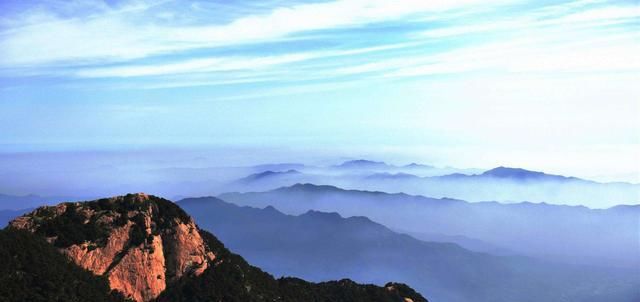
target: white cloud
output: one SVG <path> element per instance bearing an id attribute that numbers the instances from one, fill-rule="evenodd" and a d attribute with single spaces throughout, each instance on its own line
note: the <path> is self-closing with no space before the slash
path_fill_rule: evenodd
<path id="1" fill-rule="evenodd" d="M 173 74 L 210 72 L 240 70 L 255 70 L 270 66 L 301 61 L 311 58 L 311 54 L 294 54 L 288 55 L 269 57 L 259 57 L 247 58 L 237 57 L 215 58 L 193 59 L 177 63 L 146 65 L 115 67 L 87 69 L 81 69 L 74 74 L 79 77 L 128 77 L 149 76 Z"/>
<path id="2" fill-rule="evenodd" d="M 321 58 L 355 55 L 400 48 L 417 45 L 416 43 L 400 43 L 371 47 L 359 48 L 343 50 L 294 53 L 274 56 L 236 56 L 190 59 L 172 63 L 142 64 L 111 67 L 87 68 L 79 69 L 72 74 L 77 77 L 88 78 L 121 77 L 131 77 L 150 76 L 169 75 L 189 73 L 204 73 L 226 71 L 236 71 L 240 70 L 256 72 L 263 68 Z"/>
<path id="3" fill-rule="evenodd" d="M 259 41 L 282 38 L 300 32 L 333 28 L 396 19 L 415 14 L 444 11 L 472 4 L 481 4 L 486 5 L 486 1 L 472 0 L 439 1 L 406 0 L 401 2 L 380 0 L 340 0 L 331 2 L 305 4 L 276 8 L 267 14 L 245 16 L 226 24 L 203 24 L 190 26 L 159 24 L 144 18 L 144 10 L 151 5 L 116 10 L 117 13 L 107 12 L 69 19 L 52 16 L 59 19 L 45 24 L 12 28 L 0 34 L 0 66 L 15 66 L 60 63 L 74 63 L 98 60 L 127 60 L 177 51 L 242 43 L 254 43 Z"/>
<path id="4" fill-rule="evenodd" d="M 638 56 L 640 49 L 640 44 L 626 44 L 618 46 L 617 45 L 583 49 L 577 48 L 566 48 L 544 53 L 529 51 L 522 51 L 505 62 L 505 68 L 511 72 L 607 72 L 640 71 L 640 59 Z"/>
<path id="5" fill-rule="evenodd" d="M 428 30 L 418 34 L 417 37 L 432 38 L 439 38 L 462 35 L 465 34 L 477 33 L 491 31 L 502 31 L 511 30 L 515 27 L 521 27 L 522 23 L 519 21 L 502 21 L 498 22 L 489 23 L 481 24 L 476 24 L 460 26 L 456 26 L 439 28 Z"/>
<path id="6" fill-rule="evenodd" d="M 531 42 L 525 39 L 508 42 L 493 43 L 481 46 L 464 48 L 436 55 L 392 61 L 393 64 L 377 63 L 378 66 L 388 70 L 385 74 L 386 77 L 408 77 L 481 71 L 516 73 L 535 73 L 544 72 L 548 73 L 571 72 L 577 73 L 584 72 L 613 72 L 640 71 L 640 60 L 637 55 L 640 51 L 640 45 L 632 40 L 613 40 L 611 45 L 603 44 L 607 41 L 597 41 L 590 44 L 580 43 L 569 43 L 559 46 L 549 45 L 533 47 Z"/>
<path id="7" fill-rule="evenodd" d="M 594 2 L 595 1 L 577 1 L 565 4 L 539 9 L 525 15 L 514 17 L 503 18 L 489 22 L 473 23 L 466 25 L 459 25 L 449 26 L 427 30 L 417 34 L 417 38 L 439 38 L 471 34 L 491 32 L 505 32 L 517 30 L 533 30 L 548 26 L 567 27 L 583 26 L 585 25 L 593 27 L 627 21 L 640 17 L 640 6 L 636 5 L 626 6 L 609 6 L 585 9 L 577 12 L 572 10 Z M 558 12 L 566 13 L 558 15 Z"/>
<path id="8" fill-rule="evenodd" d="M 600 37 L 589 27 L 608 22 L 616 22 L 640 16 L 640 7 L 603 6 L 592 8 L 593 1 L 576 1 L 535 10 L 530 14 L 516 15 L 491 22 L 473 22 L 479 20 L 472 18 L 462 26 L 458 20 L 452 20 L 451 26 L 432 29 L 413 36 L 409 41 L 361 48 L 328 51 L 318 50 L 271 55 L 257 54 L 175 59 L 143 64 L 133 60 L 159 54 L 285 38 L 301 32 L 349 26 L 396 19 L 416 15 L 423 16 L 459 8 L 469 12 L 467 5 L 477 4 L 478 0 L 444 1 L 428 1 L 406 0 L 401 3 L 381 0 L 340 0 L 331 2 L 293 5 L 274 9 L 265 14 L 255 14 L 242 17 L 226 24 L 203 23 L 189 26 L 168 24 L 167 17 L 162 24 L 147 20 L 140 21 L 135 18 L 146 13 L 158 3 L 136 2 L 114 9 L 98 7 L 87 17 L 61 19 L 53 15 L 35 18 L 33 22 L 40 20 L 58 20 L 53 22 L 11 28 L 0 35 L 0 66 L 7 68 L 29 67 L 22 74 L 54 73 L 58 75 L 87 78 L 160 76 L 227 71 L 243 71 L 249 73 L 303 61 L 341 56 L 353 56 L 359 59 L 338 64 L 325 60 L 305 70 L 305 78 L 377 73 L 385 77 L 403 77 L 466 72 L 482 70 L 513 72 L 585 72 L 638 70 L 638 61 L 632 53 L 638 49 L 633 34 L 623 33 L 624 42 L 614 41 L 615 45 L 595 39 Z M 504 35 L 503 39 L 511 39 L 514 32 L 520 33 L 513 41 L 496 41 L 486 38 L 481 45 L 467 44 L 446 47 L 439 51 L 428 50 L 393 56 L 361 56 L 371 52 L 380 52 L 415 46 L 458 35 L 484 33 Z M 221 79 L 208 78 L 196 81 L 187 80 L 183 83 L 221 83 Z M 122 63 L 108 66 L 64 68 L 70 66 L 88 64 L 98 65 L 113 62 Z M 291 70 L 287 76 L 302 74 L 301 70 Z M 38 69 L 50 64 L 61 69 Z M 576 24 L 587 24 L 587 28 L 572 26 Z"/>
<path id="9" fill-rule="evenodd" d="M 623 6 L 612 6 L 608 7 L 591 9 L 571 14 L 558 19 L 556 23 L 590 22 L 596 21 L 624 19 L 632 19 L 640 17 L 640 6 L 636 4 L 637 5 Z"/>

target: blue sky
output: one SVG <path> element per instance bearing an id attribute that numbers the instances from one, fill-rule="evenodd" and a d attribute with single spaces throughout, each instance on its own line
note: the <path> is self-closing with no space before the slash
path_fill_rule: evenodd
<path id="1" fill-rule="evenodd" d="M 5 1 L 0 2 L 0 144 L 3 150 L 59 149 L 124 148 L 140 145 L 188 146 L 239 146 L 319 150 L 335 154 L 414 159 L 461 166 L 487 167 L 502 164 L 612 180 L 640 180 L 640 103 L 640 5 L 635 1 L 380 1 L 376 0 L 296 1 Z"/>

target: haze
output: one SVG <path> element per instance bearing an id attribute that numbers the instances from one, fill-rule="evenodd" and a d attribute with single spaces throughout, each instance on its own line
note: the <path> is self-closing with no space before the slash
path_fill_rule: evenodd
<path id="1" fill-rule="evenodd" d="M 219 1 L 3 1 L 0 5 L 0 147 L 5 164 L 26 151 L 48 159 L 53 151 L 72 155 L 79 151 L 116 152 L 125 162 L 148 150 L 172 153 L 173 149 L 207 153 L 206 159 L 236 165 L 295 160 L 329 163 L 346 158 L 371 158 L 400 164 L 415 161 L 442 166 L 488 169 L 501 165 L 525 168 L 604 181 L 639 182 L 640 109 L 638 4 L 633 1 L 568 1 L 551 3 L 535 1 L 489 1 L 403 2 L 343 0 L 337 1 L 282 1 L 230 3 Z M 234 150 L 242 150 L 247 157 L 235 156 Z"/>

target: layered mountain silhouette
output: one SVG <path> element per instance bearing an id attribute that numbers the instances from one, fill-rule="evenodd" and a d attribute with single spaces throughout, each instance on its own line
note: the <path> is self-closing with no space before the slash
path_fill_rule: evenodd
<path id="1" fill-rule="evenodd" d="M 0 194 L 0 210 L 20 210 L 28 208 L 34 208 L 39 206 L 46 205 L 55 204 L 59 202 L 66 201 L 76 200 L 77 199 L 72 197 L 56 196 L 42 196 L 34 194 L 22 195 L 14 195 Z"/>
<path id="2" fill-rule="evenodd" d="M 303 173 L 293 169 L 283 171 L 274 171 L 268 170 L 263 172 L 252 174 L 246 177 L 239 179 L 238 182 L 243 183 L 249 183 L 258 181 L 271 180 L 278 177 L 295 176 L 300 175 Z"/>
<path id="3" fill-rule="evenodd" d="M 528 181 L 532 180 L 539 181 L 580 181 L 594 183 L 593 181 L 589 181 L 573 177 L 568 177 L 559 175 L 549 174 L 542 172 L 526 170 L 527 169 L 504 167 L 502 166 L 488 170 L 480 174 L 467 175 L 458 173 L 456 174 L 444 175 L 443 178 L 491 178 L 508 179 L 520 181 Z"/>
<path id="4" fill-rule="evenodd" d="M 264 192 L 240 193 L 230 193 L 219 195 L 221 199 L 237 204 L 261 208 L 271 205 L 288 214 L 300 215 L 310 210 L 337 212 L 344 216 L 355 216 L 364 215 L 393 229 L 400 230 L 419 236 L 423 233 L 432 233 L 451 236 L 463 236 L 481 241 L 525 255 L 540 257 L 561 262 L 640 268 L 640 243 L 637 234 L 637 224 L 640 217 L 640 206 L 618 207 L 606 210 L 595 210 L 578 206 L 566 206 L 527 202 L 510 204 L 491 202 L 481 202 L 471 203 L 454 199 L 438 199 L 399 193 L 393 194 L 376 191 L 346 190 L 333 186 L 323 186 L 308 184 L 298 184 L 292 186 Z"/>
<path id="5" fill-rule="evenodd" d="M 259 173 L 261 172 L 270 171 L 280 172 L 284 171 L 293 170 L 299 170 L 303 169 L 307 167 L 307 165 L 299 163 L 277 163 L 275 164 L 264 164 L 253 166 L 252 165 L 251 170 L 256 171 Z"/>
<path id="6" fill-rule="evenodd" d="M 368 160 L 360 159 L 358 160 L 354 160 L 346 161 L 340 164 L 335 166 L 336 168 L 359 169 L 384 169 L 393 167 L 383 162 L 374 161 Z"/>
<path id="7" fill-rule="evenodd" d="M 388 278 L 408 283 L 420 290 L 427 291 L 433 301 L 461 302 L 466 301 L 595 301 L 599 299 L 610 301 L 631 301 L 640 296 L 639 281 L 632 281 L 633 271 L 599 269 L 580 266 L 564 265 L 522 257 L 499 257 L 483 253 L 472 252 L 450 243 L 424 242 L 409 236 L 396 233 L 387 228 L 364 217 L 343 218 L 338 214 L 311 210 L 298 216 L 286 215 L 270 206 L 263 209 L 239 206 L 227 203 L 215 197 L 183 199 L 177 203 L 195 218 L 204 229 L 213 230 L 232 248 L 271 273 L 277 275 L 296 275 L 316 281 L 331 279 L 341 276 L 347 276 L 357 281 L 379 283 Z"/>
<path id="8" fill-rule="evenodd" d="M 429 165 L 414 163 L 416 162 L 405 165 L 396 165 L 390 164 L 380 161 L 375 161 L 364 159 L 358 159 L 354 160 L 350 160 L 334 166 L 331 168 L 346 169 L 352 169 L 375 170 L 415 170 L 417 171 L 422 170 L 426 170 L 437 169 L 436 167 Z"/>
<path id="9" fill-rule="evenodd" d="M 403 168 L 414 169 L 431 169 L 435 168 L 434 166 L 422 164 L 414 163 L 409 163 L 411 164 L 404 165 Z"/>
<path id="10" fill-rule="evenodd" d="M 32 300 L 43 301 L 58 291 L 50 285 L 60 281 L 47 274 L 41 274 L 30 264 L 23 270 L 25 259 L 32 259 L 36 264 L 50 261 L 70 272 L 65 275 L 67 286 L 62 289 L 71 292 L 63 296 L 65 301 L 91 301 L 80 288 L 84 283 L 97 297 L 95 302 L 111 298 L 109 288 L 116 292 L 115 299 L 120 295 L 135 301 L 372 301 L 422 302 L 427 300 L 406 285 L 388 282 L 384 287 L 357 284 L 349 280 L 313 283 L 293 278 L 276 279 L 259 269 L 250 265 L 241 257 L 230 252 L 216 237 L 198 228 L 191 217 L 171 201 L 143 194 L 132 194 L 88 202 L 68 203 L 39 208 L 10 222 L 1 239 L 36 246 L 45 252 L 37 255 L 26 249 L 0 245 L 0 255 L 14 255 L 3 258 L 2 270 L 15 272 L 1 275 L 10 286 L 9 292 L 19 292 L 36 283 L 42 284 L 38 294 L 45 298 Z M 24 301 L 20 295 L 8 295 L 10 301 Z M 79 268 L 85 269 L 94 275 L 88 274 Z"/>
<path id="11" fill-rule="evenodd" d="M 225 191 L 237 191 L 244 192 L 269 190 L 301 183 L 327 184 L 350 189 L 391 192 L 397 192 L 441 198 L 453 198 L 476 202 L 483 201 L 516 202 L 528 201 L 547 202 L 559 204 L 580 205 L 599 208 L 621 204 L 635 204 L 640 201 L 640 185 L 620 182 L 603 183 L 579 178 L 551 174 L 519 168 L 499 167 L 484 171 L 471 173 L 474 169 L 465 170 L 450 168 L 437 168 L 426 165 L 416 164 L 397 166 L 381 162 L 360 159 L 349 161 L 330 167 L 301 169 L 292 174 L 290 170 L 268 171 L 250 175 L 228 185 Z"/>
<path id="12" fill-rule="evenodd" d="M 379 180 L 400 179 L 418 179 L 421 177 L 408 173 L 396 173 L 383 172 L 379 173 L 376 173 L 366 176 L 365 179 Z"/>

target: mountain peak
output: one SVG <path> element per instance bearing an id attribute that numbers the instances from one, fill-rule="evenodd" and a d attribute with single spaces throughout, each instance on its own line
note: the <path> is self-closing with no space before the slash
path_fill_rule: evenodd
<path id="1" fill-rule="evenodd" d="M 274 207 L 270 205 L 269 205 L 265 207 L 261 210 L 268 213 L 270 213 L 283 214 Z"/>
<path id="2" fill-rule="evenodd" d="M 555 179 L 568 179 L 570 178 L 558 175 L 547 174 L 543 172 L 533 171 L 528 170 L 520 168 L 514 168 L 501 166 L 490 170 L 485 171 L 481 175 L 485 176 L 489 176 L 499 178 L 508 178 L 524 180 L 531 179 L 540 179 L 544 178 Z"/>
<path id="3" fill-rule="evenodd" d="M 299 216 L 303 217 L 307 217 L 321 219 L 325 220 L 338 221 L 342 219 L 344 219 L 336 212 L 325 212 L 314 210 L 310 210 L 305 213 Z"/>
<path id="4" fill-rule="evenodd" d="M 272 191 L 304 191 L 302 192 L 311 191 L 339 191 L 343 190 L 339 188 L 334 186 L 328 185 L 317 185 L 309 183 L 296 183 L 295 185 L 282 187 L 274 190 Z"/>
<path id="5" fill-rule="evenodd" d="M 414 179 L 419 178 L 419 176 L 412 174 L 400 172 L 401 173 L 393 173 L 384 172 L 380 173 L 375 173 L 367 176 L 364 178 L 371 179 Z"/>
<path id="6" fill-rule="evenodd" d="M 373 168 L 388 167 L 388 166 L 385 162 L 381 162 L 362 159 L 356 159 L 358 160 L 354 160 L 346 161 L 336 167 L 347 168 Z"/>
<path id="7" fill-rule="evenodd" d="M 290 170 L 282 171 L 273 171 L 269 170 L 257 173 L 252 174 L 238 180 L 238 181 L 243 182 L 248 182 L 257 181 L 268 178 L 277 176 L 296 175 L 303 174 L 299 171 L 294 169 L 288 169 Z"/>
<path id="8" fill-rule="evenodd" d="M 500 166 L 486 171 L 482 174 L 489 175 L 504 175 L 525 174 L 533 174 L 531 173 L 539 174 L 543 174 L 545 173 L 534 171 L 532 171 L 520 168 L 507 167 L 503 166 Z"/>
<path id="9" fill-rule="evenodd" d="M 350 296 L 359 301 L 386 302 L 428 302 L 422 296 L 404 285 L 391 291 L 387 288 L 353 283 L 346 285 L 334 282 L 312 283 L 300 279 L 286 278 L 277 279 L 250 265 L 241 257 L 232 253 L 213 235 L 199 229 L 191 218 L 178 206 L 169 200 L 142 193 L 138 193 L 84 202 L 69 202 L 51 206 L 41 207 L 12 221 L 6 230 L 10 232 L 20 232 L 26 236 L 54 246 L 74 264 L 108 281 L 109 288 L 136 302 L 159 301 L 226 301 L 231 297 L 239 301 L 289 301 L 312 300 L 320 302 L 339 301 Z M 20 285 L 50 282 L 51 278 L 35 273 L 16 281 Z M 13 256 L 4 260 L 15 266 L 19 264 Z M 215 198 L 206 198 L 215 204 L 224 202 Z M 7 255 L 6 249 L 0 246 L 0 254 Z M 191 205 L 204 203 L 191 201 Z M 276 211 L 267 207 L 265 211 Z"/>
<path id="10" fill-rule="evenodd" d="M 67 203 L 39 208 L 10 222 L 10 228 L 22 229 L 44 237 L 81 267 L 97 275 L 107 276 L 111 287 L 136 301 L 149 301 L 156 298 L 168 285 L 184 276 L 197 276 L 210 266 L 215 257 L 201 237 L 194 222 L 185 212 L 172 202 L 158 197 L 141 193 L 137 193 L 86 202 Z"/>
<path id="11" fill-rule="evenodd" d="M 153 197 L 143 192 L 138 192 L 140 193 L 134 193 L 128 194 L 132 197 L 142 202 L 152 199 L 150 198 Z M 153 196 L 154 198 L 154 199 L 158 197 Z"/>
<path id="12" fill-rule="evenodd" d="M 432 169 L 435 167 L 431 165 L 420 164 L 413 162 L 409 164 L 408 164 L 402 167 L 407 168 L 414 169 L 418 168 L 425 169 Z"/>

